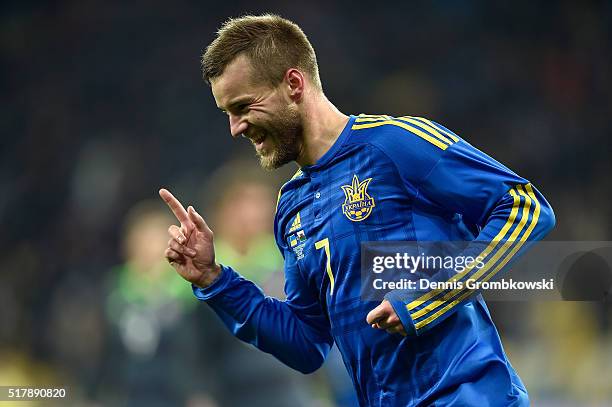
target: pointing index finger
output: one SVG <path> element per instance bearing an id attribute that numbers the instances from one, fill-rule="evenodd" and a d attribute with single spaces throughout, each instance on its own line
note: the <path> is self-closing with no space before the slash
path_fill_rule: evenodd
<path id="1" fill-rule="evenodd" d="M 160 189 L 159 192 L 160 197 L 164 200 L 179 221 L 180 221 L 181 225 L 185 225 L 190 223 L 187 212 L 183 206 L 168 190 L 164 189 Z"/>

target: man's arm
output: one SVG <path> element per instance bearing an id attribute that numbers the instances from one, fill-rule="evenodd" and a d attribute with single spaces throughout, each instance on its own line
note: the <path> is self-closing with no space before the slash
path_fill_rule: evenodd
<path id="1" fill-rule="evenodd" d="M 169 229 L 171 237 L 165 254 L 170 263 L 184 279 L 192 283 L 194 293 L 197 298 L 208 303 L 219 316 L 234 335 L 268 353 L 272 354 L 282 362 L 303 373 L 311 373 L 321 366 L 333 343 L 329 323 L 317 300 L 307 288 L 291 256 L 286 256 L 285 265 L 287 301 L 282 301 L 267 296 L 253 283 L 245 279 L 229 267 L 216 265 L 214 254 L 213 234 L 199 214 L 191 207 L 186 211 L 178 200 L 165 189 L 159 193 L 181 223 L 180 227 L 172 225 Z"/>
<path id="2" fill-rule="evenodd" d="M 301 277 L 294 265 L 288 264 L 289 258 L 286 262 L 286 279 L 285 288 L 287 300 L 283 301 L 267 296 L 252 282 L 242 277 L 231 268 L 224 266 L 222 275 L 218 281 L 208 288 L 193 287 L 194 293 L 198 299 L 207 302 L 233 334 L 240 339 L 255 346 L 261 350 L 271 354 L 287 365 L 303 373 L 311 373 L 318 369 L 323 363 L 333 343 L 328 320 L 323 313 L 317 300 L 309 295 Z"/>
<path id="3" fill-rule="evenodd" d="M 438 207 L 448 213 L 460 213 L 466 222 L 478 226 L 480 231 L 474 242 L 463 251 L 461 255 L 483 258 L 484 267 L 467 268 L 464 272 L 452 275 L 450 279 L 465 281 L 472 279 L 476 281 L 487 281 L 506 268 L 528 248 L 528 242 L 542 239 L 553 227 L 555 222 L 553 210 L 539 191 L 526 180 L 461 139 L 444 127 L 430 121 L 414 119 L 421 124 L 421 131 L 429 130 L 431 136 L 441 135 L 450 141 L 448 148 L 431 154 L 431 164 L 422 177 L 415 178 L 413 169 L 405 168 L 408 160 L 400 160 L 401 149 L 389 150 L 389 155 L 396 164 L 407 185 L 417 189 L 419 203 L 433 207 Z M 387 297 L 400 320 L 407 335 L 419 335 L 433 328 L 457 310 L 459 305 L 471 297 L 473 291 L 466 289 L 432 290 L 415 299 L 414 295 L 408 296 L 399 291 L 390 292 Z"/>

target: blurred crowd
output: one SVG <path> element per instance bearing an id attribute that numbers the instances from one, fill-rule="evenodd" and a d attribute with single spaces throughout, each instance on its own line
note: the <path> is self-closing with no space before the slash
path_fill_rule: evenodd
<path id="1" fill-rule="evenodd" d="M 216 233 L 218 257 L 258 283 L 268 294 L 282 297 L 282 261 L 271 236 L 277 187 L 295 171 L 293 165 L 272 174 L 259 171 L 249 144 L 230 139 L 226 117 L 218 110 L 199 73 L 199 55 L 227 17 L 270 10 L 300 23 L 316 49 L 325 92 L 342 112 L 423 116 L 439 121 L 530 180 L 543 192 L 555 210 L 558 223 L 549 240 L 612 240 L 611 182 L 612 88 L 612 1 L 492 2 L 476 1 L 391 2 L 379 7 L 351 2 L 313 2 L 301 5 L 278 1 L 246 2 L 111 2 L 94 1 L 10 2 L 0 7 L 0 89 L 2 133 L 0 146 L 0 385 L 67 384 L 80 404 L 221 406 L 258 405 L 352 406 L 336 353 L 321 372 L 307 377 L 284 368 L 278 361 L 232 339 L 208 308 L 194 299 L 189 288 L 161 258 L 171 217 L 155 194 L 161 186 L 170 188 L 183 201 L 198 207 Z M 501 302 L 489 304 L 512 362 L 526 384 L 535 405 L 608 405 L 612 400 L 612 308 L 608 302 Z"/>

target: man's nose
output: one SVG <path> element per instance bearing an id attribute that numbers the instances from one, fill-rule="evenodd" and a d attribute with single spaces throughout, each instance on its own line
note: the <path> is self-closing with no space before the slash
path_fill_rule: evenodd
<path id="1" fill-rule="evenodd" d="M 243 116 L 234 115 L 229 113 L 229 118 L 230 130 L 233 137 L 238 137 L 246 131 L 248 126 L 247 122 Z"/>

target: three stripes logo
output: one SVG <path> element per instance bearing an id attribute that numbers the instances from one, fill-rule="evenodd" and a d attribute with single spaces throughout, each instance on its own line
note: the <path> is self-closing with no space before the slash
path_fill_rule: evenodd
<path id="1" fill-rule="evenodd" d="M 293 222 L 289 231 L 289 233 L 291 233 L 299 229 L 301 229 L 301 220 L 300 213 L 298 212 Z"/>
<path id="2" fill-rule="evenodd" d="M 299 211 L 293 221 L 289 230 L 289 237 L 287 238 L 289 245 L 292 249 L 296 255 L 298 259 L 302 259 L 304 256 L 304 248 L 307 238 L 303 229 L 302 230 L 301 217 Z"/>

